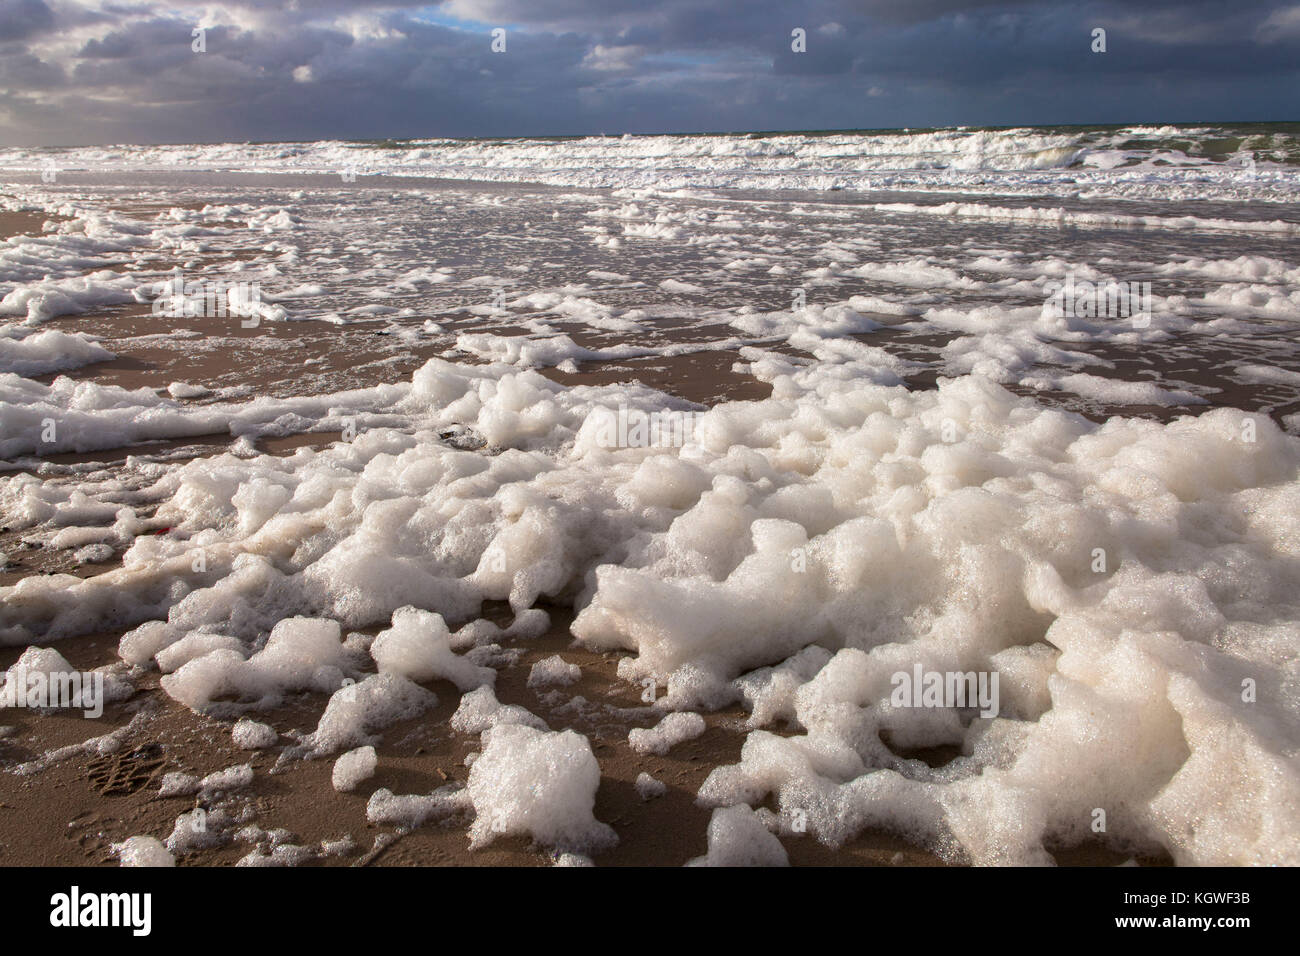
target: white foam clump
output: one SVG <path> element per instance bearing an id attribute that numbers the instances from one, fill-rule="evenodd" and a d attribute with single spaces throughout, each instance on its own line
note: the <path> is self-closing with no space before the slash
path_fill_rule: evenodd
<path id="1" fill-rule="evenodd" d="M 499 836 L 516 834 L 529 836 L 541 844 L 579 852 L 603 848 L 618 841 L 611 827 L 596 820 L 592 812 L 601 771 L 586 737 L 571 730 L 548 732 L 517 724 L 501 724 L 484 733 L 485 748 L 471 767 L 467 790 L 476 815 L 470 830 L 471 848 L 484 847 Z"/>
<path id="2" fill-rule="evenodd" d="M 94 363 L 115 359 L 115 354 L 102 347 L 91 337 L 83 333 L 71 333 L 50 329 L 32 332 L 22 326 L 6 325 L 0 327 L 0 373 L 13 373 L 20 376 L 31 377 L 70 370 Z"/>
<path id="3" fill-rule="evenodd" d="M 160 439 L 178 439 L 223 433 L 234 435 L 275 434 L 277 421 L 342 425 L 345 417 L 390 409 L 409 392 L 409 386 L 383 385 L 325 396 L 303 396 L 285 399 L 262 397 L 243 403 L 181 404 L 147 386 L 132 390 L 59 376 L 49 386 L 10 373 L 0 373 L 0 458 L 13 458 L 22 454 L 93 451 Z M 52 436 L 42 424 L 51 418 L 58 423 Z"/>
<path id="4" fill-rule="evenodd" d="M 468 793 L 462 788 L 448 785 L 426 795 L 395 795 L 386 788 L 380 788 L 372 794 L 367 804 L 366 816 L 369 823 L 394 825 L 401 829 L 414 829 L 433 817 L 445 817 L 465 810 L 470 806 Z"/>
<path id="5" fill-rule="evenodd" d="M 323 453 L 301 452 L 289 460 L 267 456 L 244 462 L 229 456 L 197 460 L 169 472 L 153 492 L 166 498 L 157 515 L 172 526 L 176 537 L 138 537 L 123 558 L 127 589 L 119 577 L 101 575 L 88 586 L 28 577 L 15 586 L 22 599 L 0 607 L 0 641 L 24 644 L 40 634 L 56 637 L 83 632 L 109 615 L 126 625 L 168 617 L 122 643 L 134 662 L 194 629 L 217 630 L 252 642 L 272 626 L 285 605 L 311 608 L 355 628 L 372 624 L 406 605 L 436 606 L 446 619 L 470 619 L 483 599 L 509 599 L 517 614 L 509 635 L 532 633 L 547 621 L 546 612 L 530 605 L 542 594 L 557 593 L 583 572 L 584 552 L 573 547 L 585 508 L 541 497 L 531 483 L 558 469 L 548 455 L 511 449 L 490 459 L 443 445 L 426 432 L 419 438 L 378 428 Z M 415 375 L 410 407 L 439 429 L 467 422 L 488 441 L 539 446 L 577 433 L 591 405 L 539 375 L 450 365 L 436 360 Z M 48 491 L 39 480 L 16 479 L 0 490 L 0 504 L 49 515 Z M 323 533 L 322 521 L 344 533 L 324 548 L 322 539 L 299 551 L 288 568 L 249 548 L 255 538 L 288 558 L 305 539 Z M 328 520 L 321 509 L 343 505 L 356 481 L 376 482 L 377 500 L 361 499 Z M 433 554 L 409 520 L 439 529 L 443 542 Z M 204 535 L 207 571 L 195 572 L 193 533 Z M 636 402 L 650 405 L 649 390 L 639 391 Z"/>
<path id="6" fill-rule="evenodd" d="M 1208 399 L 1185 390 L 1163 388 L 1150 381 L 1135 382 L 1120 380 L 1080 372 L 1064 375 L 1050 373 L 1034 374 L 1021 377 L 1020 383 L 1028 387 L 1043 389 L 1056 389 L 1072 392 L 1086 399 L 1117 405 L 1143 405 L 1170 406 L 1206 404 Z"/>
<path id="7" fill-rule="evenodd" d="M 173 382 L 168 385 L 166 390 L 171 397 L 177 399 L 192 399 L 205 397 L 212 394 L 211 390 L 205 387 L 183 382 Z"/>
<path id="8" fill-rule="evenodd" d="M 356 849 L 356 844 L 351 834 L 345 834 L 337 840 L 323 840 L 320 844 L 321 855 L 330 857 L 347 855 Z"/>
<path id="9" fill-rule="evenodd" d="M 747 804 L 714 809 L 708 828 L 708 850 L 706 855 L 689 861 L 688 866 L 729 867 L 764 867 L 789 865 L 787 853 L 777 837 L 766 828 L 757 813 Z"/>
<path id="10" fill-rule="evenodd" d="M 1235 370 L 1237 377 L 1246 382 L 1265 384 L 1277 384 L 1295 386 L 1300 385 L 1300 372 L 1272 366 L 1252 365 L 1240 365 Z"/>
<path id="11" fill-rule="evenodd" d="M 169 772 L 164 775 L 160 784 L 159 796 L 164 798 L 190 795 L 198 792 L 200 784 L 199 777 L 181 772 Z"/>
<path id="12" fill-rule="evenodd" d="M 102 563 L 111 559 L 113 555 L 113 549 L 110 545 L 102 543 L 93 543 L 78 549 L 74 552 L 74 559 L 78 564 L 97 563 Z"/>
<path id="13" fill-rule="evenodd" d="M 527 686 L 534 687 L 562 686 L 574 683 L 581 678 L 581 669 L 578 665 L 569 663 L 557 654 L 539 661 L 532 665 L 527 680 Z"/>
<path id="14" fill-rule="evenodd" d="M 724 706 L 740 693 L 731 682 L 751 669 L 780 663 L 810 644 L 849 645 L 814 678 L 789 674 L 781 706 L 804 732 L 798 737 L 751 733 L 738 767 L 715 770 L 700 795 L 714 806 L 778 798 L 787 827 L 798 809 L 808 812 L 809 829 L 828 842 L 840 843 L 865 827 L 884 825 L 977 862 L 1044 861 L 1044 843 L 1088 839 L 1092 808 L 1111 806 L 1108 842 L 1166 849 L 1180 862 L 1262 862 L 1300 859 L 1300 781 L 1285 755 L 1294 747 L 1295 697 L 1282 692 L 1243 704 L 1239 669 L 1280 690 L 1289 680 L 1279 652 L 1295 639 L 1297 573 L 1274 555 L 1294 553 L 1300 524 L 1297 444 L 1260 415 L 1248 437 L 1240 412 L 1218 410 L 1167 425 L 1116 418 L 1103 427 L 1013 399 L 994 385 L 968 377 L 925 394 L 866 388 L 820 391 L 824 412 L 798 401 L 798 416 L 781 425 L 771 404 L 727 408 L 729 446 L 764 449 L 754 466 L 800 477 L 771 495 L 724 475 L 643 554 L 644 567 L 600 566 L 591 599 L 572 628 L 589 647 L 636 651 L 619 665 L 621 677 L 666 682 L 673 706 Z M 953 712 L 890 708 L 890 676 L 921 661 L 928 671 L 1004 671 L 1000 719 L 961 725 Z M 1243 764 L 1195 733 L 1193 716 L 1214 714 L 1221 731 L 1247 741 L 1267 785 L 1245 784 Z M 880 741 L 878 730 L 888 730 L 899 748 L 963 744 L 968 754 L 943 773 L 900 758 Z M 779 373 L 776 400 L 824 388 L 813 375 Z M 1233 811 L 1215 811 L 1213 828 L 1190 825 L 1225 792 L 1238 793 Z M 1201 793 L 1203 807 L 1158 795 Z M 955 443 L 939 437 L 945 420 L 960 429 Z M 1097 548 L 1109 557 L 1104 572 L 1093 571 Z"/>
<path id="15" fill-rule="evenodd" d="M 462 692 L 495 682 L 496 673 L 492 668 L 479 666 L 452 651 L 449 643 L 450 633 L 441 615 L 408 606 L 396 610 L 392 617 L 392 627 L 379 633 L 370 647 L 370 653 L 381 673 L 393 673 L 423 683 L 436 678 L 452 681 Z"/>
<path id="16" fill-rule="evenodd" d="M 146 665 L 162 650 L 185 636 L 177 633 L 162 621 L 147 621 L 124 634 L 119 643 L 118 652 L 120 657 L 129 664 L 136 666 Z"/>
<path id="17" fill-rule="evenodd" d="M 230 650 L 238 652 L 242 659 L 246 653 L 243 642 L 233 636 L 195 632 L 158 650 L 153 657 L 163 675 L 173 673 L 191 661 L 202 657 L 216 650 Z"/>
<path id="18" fill-rule="evenodd" d="M 377 766 L 377 755 L 374 746 L 363 746 L 347 752 L 337 758 L 332 769 L 332 784 L 335 790 L 345 792 L 353 790 L 365 780 L 371 778 L 375 773 Z"/>
<path id="19" fill-rule="evenodd" d="M 50 709 L 61 707 L 84 710 L 91 710 L 126 699 L 134 693 L 134 684 L 104 667 L 88 673 L 77 671 L 57 649 L 32 646 L 26 648 L 9 669 L 0 672 L 0 710 L 10 705 L 9 695 L 13 693 L 13 704 L 20 706 L 33 699 L 33 691 L 37 690 L 36 699 L 51 705 Z M 96 674 L 102 674 L 102 691 L 95 687 Z M 44 677 L 40 684 L 32 679 L 37 675 Z M 62 694 L 66 685 L 69 696 L 65 699 Z M 8 688 L 9 681 L 14 680 L 14 688 Z"/>
<path id="20" fill-rule="evenodd" d="M 227 842 L 229 830 L 233 821 L 224 810 L 219 809 L 209 812 L 200 807 L 180 814 L 175 820 L 172 832 L 165 841 L 166 849 L 176 857 L 190 852 L 218 847 Z"/>
<path id="21" fill-rule="evenodd" d="M 549 729 L 541 718 L 519 705 L 506 705 L 499 702 L 492 688 L 485 686 L 463 696 L 449 723 L 453 730 L 466 734 L 480 734 L 494 727 L 511 724 L 527 726 L 539 730 Z"/>
<path id="22" fill-rule="evenodd" d="M 70 674 L 73 670 L 72 666 L 56 649 L 28 646 L 10 668 L 0 673 L 4 678 L 0 683 L 0 708 L 7 704 L 6 698 L 9 693 L 15 693 L 17 700 L 25 701 L 29 687 L 18 680 L 20 676 L 27 677 L 29 681 L 32 674 L 43 674 L 47 682 L 61 674 Z M 7 685 L 10 679 L 15 681 L 14 691 L 8 691 Z M 74 706 L 80 703 L 79 699 L 70 703 Z"/>
<path id="23" fill-rule="evenodd" d="M 666 715 L 655 727 L 648 729 L 635 728 L 629 732 L 628 739 L 630 747 L 639 753 L 663 755 L 678 744 L 697 737 L 706 731 L 706 722 L 700 714 L 691 712 L 677 712 Z"/>
<path id="24" fill-rule="evenodd" d="M 239 867 L 296 867 L 320 857 L 322 851 L 317 848 L 292 844 L 279 844 L 270 848 L 269 852 L 264 852 L 261 847 L 256 847 L 234 864 Z"/>
<path id="25" fill-rule="evenodd" d="M 752 728 L 767 726 L 779 720 L 789 722 L 795 720 L 795 699 L 797 691 L 817 674 L 833 656 L 831 651 L 816 645 L 810 645 L 776 666 L 759 668 L 743 675 L 732 684 L 742 696 L 744 708 L 750 713 L 747 725 Z"/>
<path id="26" fill-rule="evenodd" d="M 490 333 L 461 333 L 455 346 L 458 350 L 482 359 L 524 367 L 558 367 L 568 362 L 599 359 L 610 360 L 624 358 L 646 353 L 646 349 L 624 346 L 608 350 L 593 350 L 579 346 L 567 335 L 562 334 L 539 338 L 524 336 L 503 336 Z"/>
<path id="27" fill-rule="evenodd" d="M 120 844 L 114 844 L 111 849 L 118 856 L 120 867 L 175 867 L 175 859 L 163 843 L 155 837 L 144 835 L 131 836 Z"/>
<path id="28" fill-rule="evenodd" d="M 257 750 L 264 749 L 274 746 L 279 740 L 279 733 L 270 725 L 247 718 L 242 718 L 235 723 L 232 729 L 232 740 L 235 746 L 245 750 Z"/>
<path id="29" fill-rule="evenodd" d="M 162 678 L 162 687 L 173 698 L 196 712 L 210 709 L 216 698 L 233 695 L 255 707 L 265 708 L 277 705 L 288 691 L 310 689 L 328 691 L 338 687 L 344 678 L 340 667 L 345 661 L 338 622 L 297 616 L 280 621 L 272 630 L 264 647 L 246 661 L 242 652 L 228 648 L 218 648 L 188 661 L 175 672 Z"/>
<path id="30" fill-rule="evenodd" d="M 24 322 L 29 326 L 36 326 L 63 315 L 78 314 L 93 308 L 130 302 L 134 299 L 124 286 L 131 281 L 128 277 L 117 275 L 108 270 L 101 270 L 87 275 L 32 282 L 12 288 L 0 301 L 0 315 L 25 316 Z"/>
<path id="31" fill-rule="evenodd" d="M 254 772 L 250 764 L 242 764 L 211 773 L 201 779 L 198 784 L 198 791 L 203 794 L 211 794 L 243 789 L 250 787 L 254 779 Z"/>
<path id="32" fill-rule="evenodd" d="M 435 695 L 400 675 L 388 673 L 373 675 L 358 683 L 342 687 L 332 695 L 315 730 L 305 741 L 316 754 L 330 754 L 346 748 L 373 744 L 376 740 L 375 733 L 393 723 L 416 716 L 437 703 Z"/>
<path id="33" fill-rule="evenodd" d="M 638 774 L 634 784 L 635 789 L 644 802 L 661 796 L 666 793 L 668 788 L 666 784 L 658 780 L 648 773 L 644 772 Z"/>

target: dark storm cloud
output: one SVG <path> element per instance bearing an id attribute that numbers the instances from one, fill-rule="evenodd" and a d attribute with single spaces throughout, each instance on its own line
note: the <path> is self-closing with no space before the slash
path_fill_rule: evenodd
<path id="1" fill-rule="evenodd" d="M 1041 123 L 1293 119 L 1300 57 L 1300 0 L 1057 2 L 1038 0 L 805 0 L 776 5 L 739 0 L 448 0 L 432 5 L 346 0 L 299 0 L 292 4 L 234 0 L 216 7 L 180 0 L 165 3 L 80 0 L 0 0 L 0 143 L 336 138 Z M 508 27 L 506 53 L 491 52 L 489 30 Z M 1089 50 L 1094 28 L 1107 30 L 1107 53 Z M 192 51 L 192 29 L 201 26 L 207 52 Z M 791 49 L 795 29 L 806 34 L 806 53 Z"/>
<path id="2" fill-rule="evenodd" d="M 0 0 L 0 43 L 23 39 L 41 31 L 47 30 L 54 25 L 54 15 L 48 6 L 41 0 Z"/>

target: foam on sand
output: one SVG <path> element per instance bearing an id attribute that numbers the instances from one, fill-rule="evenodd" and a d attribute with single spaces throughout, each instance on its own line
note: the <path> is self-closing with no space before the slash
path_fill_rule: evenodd
<path id="1" fill-rule="evenodd" d="M 689 866 L 728 867 L 761 866 L 788 866 L 788 858 L 785 850 L 778 839 L 768 830 L 752 808 L 743 804 L 714 809 L 707 832 L 708 850 L 706 855 L 690 861 Z"/>
<path id="2" fill-rule="evenodd" d="M 678 744 L 697 737 L 704 733 L 706 726 L 703 717 L 697 713 L 686 712 L 670 713 L 662 719 L 658 725 L 650 729 L 634 729 L 629 732 L 628 741 L 631 748 L 638 753 L 663 755 Z"/>
<path id="3" fill-rule="evenodd" d="M 581 668 L 577 665 L 568 663 L 559 655 L 553 655 L 532 665 L 527 681 L 527 687 L 545 687 L 571 684 L 581 678 Z"/>
<path id="4" fill-rule="evenodd" d="M 611 828 L 595 819 L 592 812 L 601 772 L 586 738 L 574 731 L 548 732 L 517 724 L 502 724 L 485 732 L 483 751 L 471 768 L 467 790 L 476 815 L 470 830 L 471 846 L 482 847 L 501 835 L 524 834 L 543 844 L 569 850 L 580 851 L 604 848 L 618 841 Z"/>
<path id="5" fill-rule="evenodd" d="M 471 690 L 494 681 L 497 674 L 491 668 L 478 666 L 453 652 L 449 644 L 450 633 L 441 615 L 408 606 L 393 612 L 393 627 L 381 632 L 371 645 L 370 652 L 381 673 L 394 673 L 418 682 L 428 681 L 436 677 L 451 681 L 462 691 Z"/>
<path id="6" fill-rule="evenodd" d="M 246 660 L 240 651 L 222 647 L 209 651 L 187 662 L 174 673 L 161 678 L 163 689 L 175 699 L 196 711 L 210 710 L 218 699 L 233 694 L 250 706 L 263 709 L 278 705 L 285 692 L 310 688 L 322 692 L 336 689 L 344 681 L 340 665 L 345 661 L 337 622 L 304 618 L 285 618 L 273 628 L 265 646 Z"/>
<path id="7" fill-rule="evenodd" d="M 344 753 L 336 759 L 332 772 L 332 784 L 335 790 L 342 792 L 353 790 L 363 782 L 374 775 L 377 765 L 377 755 L 373 746 L 364 746 Z"/>
<path id="8" fill-rule="evenodd" d="M 376 431 L 319 453 L 194 461 L 161 477 L 171 535 L 136 537 L 119 568 L 88 580 L 31 577 L 5 590 L 0 631 L 8 641 L 87 632 L 111 615 L 167 618 L 139 632 L 156 654 L 157 630 L 271 638 L 255 653 L 213 649 L 162 678 L 168 693 L 199 710 L 232 693 L 243 707 L 264 706 L 292 690 L 334 694 L 310 744 L 322 754 L 374 743 L 376 731 L 429 705 L 431 695 L 392 670 L 350 686 L 339 626 L 391 625 L 376 660 L 476 686 L 487 675 L 449 657 L 451 637 L 432 613 L 400 609 L 434 605 L 444 620 L 473 622 L 483 600 L 508 600 L 522 620 L 543 595 L 579 608 L 572 632 L 590 648 L 627 650 L 619 676 L 664 687 L 668 709 L 697 710 L 747 702 L 754 714 L 740 764 L 715 770 L 699 796 L 718 807 L 774 799 L 784 829 L 799 815 L 815 838 L 838 845 L 868 826 L 892 829 L 950 856 L 981 862 L 1044 862 L 1047 846 L 1091 838 L 1092 810 L 1107 810 L 1106 844 L 1128 851 L 1169 851 L 1179 863 L 1287 862 L 1300 858 L 1292 647 L 1297 637 L 1300 443 L 1263 417 L 1221 408 L 1167 424 L 1118 418 L 1101 425 L 1035 404 L 974 375 L 919 393 L 772 360 L 757 369 L 773 383 L 771 400 L 714 406 L 683 448 L 605 448 L 595 438 L 595 409 L 630 397 L 619 387 L 563 389 L 533 372 L 432 361 L 415 374 L 405 406 L 416 434 Z M 525 830 L 544 842 L 596 839 L 588 807 L 600 774 L 584 741 L 524 726 L 541 722 L 481 687 L 463 696 L 452 726 L 465 733 L 493 728 L 475 770 L 476 841 Z M 1000 714 L 971 720 L 954 710 L 892 707 L 891 675 L 919 664 L 927 671 L 996 672 L 1002 677 Z M 549 778 L 540 753 L 569 768 L 535 812 L 501 798 Z M 489 436 L 496 454 L 460 450 L 433 437 L 454 422 Z M 954 745 L 962 755 L 939 769 L 898 753 Z M 793 737 L 761 729 L 780 717 L 795 720 Z M 193 572 L 194 547 L 208 553 L 206 572 Z M 287 607 L 313 615 L 279 621 Z"/>
<path id="9" fill-rule="evenodd" d="M 33 332 L 20 326 L 0 325 L 0 372 L 29 377 L 64 371 L 115 358 L 113 353 L 99 345 L 90 336 L 49 329 Z"/>
<path id="10" fill-rule="evenodd" d="M 247 750 L 265 749 L 273 746 L 279 741 L 279 735 L 272 726 L 246 718 L 241 718 L 234 726 L 232 730 L 232 739 L 235 746 Z"/>
<path id="11" fill-rule="evenodd" d="M 130 837 L 121 844 L 114 844 L 112 848 L 119 858 L 121 867 L 175 867 L 175 860 L 164 844 L 155 837 L 144 835 Z"/>

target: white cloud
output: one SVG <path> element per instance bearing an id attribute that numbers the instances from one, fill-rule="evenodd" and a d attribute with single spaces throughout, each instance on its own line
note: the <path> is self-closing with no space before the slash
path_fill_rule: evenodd
<path id="1" fill-rule="evenodd" d="M 608 46 L 597 43 L 584 57 L 582 64 L 586 68 L 603 71 L 623 71 L 635 67 L 646 53 L 645 48 L 638 45 Z"/>

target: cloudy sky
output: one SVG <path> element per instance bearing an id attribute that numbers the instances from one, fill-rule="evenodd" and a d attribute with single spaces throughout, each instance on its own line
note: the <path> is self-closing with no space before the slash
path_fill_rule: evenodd
<path id="1" fill-rule="evenodd" d="M 227 141 L 1020 124 L 1300 119 L 1300 0 L 597 0 L 452 0 L 422 5 L 366 0 L 244 0 L 215 4 L 160 0 L 0 0 L 0 145 Z M 1106 53 L 1091 52 L 1096 28 L 1106 29 Z M 504 53 L 492 50 L 495 28 L 504 29 Z M 795 29 L 804 31 L 806 52 L 793 51 Z M 204 53 L 193 50 L 200 27 Z"/>

